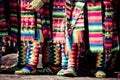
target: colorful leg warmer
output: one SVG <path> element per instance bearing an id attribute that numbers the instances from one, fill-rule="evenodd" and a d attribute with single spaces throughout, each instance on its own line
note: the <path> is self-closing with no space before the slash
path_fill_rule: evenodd
<path id="1" fill-rule="evenodd" d="M 4 0 L 0 0 L 0 42 L 1 46 L 0 51 L 0 52 L 2 56 L 2 47 L 6 47 L 1 45 L 4 45 L 3 44 L 2 41 L 4 36 L 7 36 L 8 34 L 8 29 L 6 17 L 7 17 L 5 13 L 6 9 L 5 11 L 6 7 L 5 4 L 6 4 Z"/>
<path id="2" fill-rule="evenodd" d="M 11 0 L 10 3 L 10 33 L 9 37 L 10 35 L 10 39 L 13 43 L 17 44 L 15 43 L 18 42 L 18 38 L 19 32 L 18 34 L 19 30 L 18 32 L 20 24 L 20 23 L 18 19 L 20 18 L 20 14 L 19 16 L 20 12 L 20 9 L 18 5 L 19 5 L 18 2 L 18 0 Z M 13 44 L 12 46 L 14 46 Z"/>
<path id="3" fill-rule="evenodd" d="M 0 38 L 0 73 L 1 71 L 1 64 L 2 52 L 2 38 Z"/>
<path id="4" fill-rule="evenodd" d="M 53 25 L 52 30 L 53 34 L 52 32 L 53 43 L 65 43 L 65 33 L 66 19 L 66 1 L 62 0 L 54 0 L 53 3 L 53 7 L 52 20 L 53 20 L 52 23 Z"/>
<path id="5" fill-rule="evenodd" d="M 90 49 L 93 53 L 97 53 L 97 57 L 98 59 L 96 60 L 97 64 L 97 69 L 98 69 L 95 75 L 97 77 L 105 77 L 106 75 L 104 71 L 105 67 L 104 68 L 105 62 L 104 64 L 105 60 L 105 54 L 102 52 L 104 52 L 103 49 L 104 48 L 103 45 L 103 31 L 102 16 L 103 16 L 102 13 L 102 4 L 100 0 L 99 2 L 95 3 L 94 4 L 89 2 L 87 3 L 88 15 L 88 22 L 89 36 Z"/>
<path id="6" fill-rule="evenodd" d="M 63 44 L 61 44 L 61 59 L 62 57 L 61 64 L 61 70 L 56 74 L 59 76 L 63 76 L 64 75 L 64 71 L 67 69 L 68 63 L 68 55 L 69 54 L 65 53 L 65 45 Z"/>
<path id="7" fill-rule="evenodd" d="M 50 51 L 50 45 L 46 42 L 45 41 L 42 47 L 42 60 L 43 68 L 46 67 L 50 66 L 49 65 L 49 60 L 50 54 L 49 56 L 50 52 L 49 49 Z"/>
<path id="8" fill-rule="evenodd" d="M 72 46 L 72 50 L 69 54 L 68 63 L 68 68 L 69 69 L 65 70 L 64 75 L 67 76 L 77 76 L 76 72 L 76 68 L 77 64 L 76 66 L 77 62 L 77 51 L 78 47 L 76 43 L 73 43 Z"/>
<path id="9" fill-rule="evenodd" d="M 114 9 L 111 1 L 107 0 L 104 1 L 105 9 L 105 17 L 104 26 L 105 34 L 104 32 L 105 36 L 105 47 L 106 57 L 107 55 L 106 59 L 108 64 L 107 63 L 108 67 L 106 68 L 111 69 L 113 69 L 115 62 L 116 57 L 119 50 L 119 45 L 118 36 L 115 19 Z"/>
<path id="10" fill-rule="evenodd" d="M 58 44 L 52 43 L 51 48 L 50 46 L 49 60 L 49 66 L 45 68 L 41 69 L 38 69 L 38 74 L 55 74 L 60 70 L 61 66 L 61 57 L 60 48 L 61 50 L 60 44 Z"/>
<path id="11" fill-rule="evenodd" d="M 97 73 L 96 71 L 95 76 L 96 77 L 101 78 L 102 77 L 106 77 L 105 69 L 106 65 L 104 64 L 106 64 L 105 59 L 105 53 L 97 53 L 96 66 Z"/>
<path id="12" fill-rule="evenodd" d="M 107 66 L 111 64 L 109 64 L 111 60 L 111 58 L 110 60 L 112 53 L 112 48 L 114 43 L 116 44 L 116 42 L 114 42 L 113 44 L 113 26 L 114 28 L 113 23 L 113 16 L 114 18 L 113 13 L 114 13 L 113 10 L 111 3 L 112 2 L 108 0 L 108 1 L 103 0 L 105 1 L 103 1 L 105 8 L 105 17 L 104 21 L 105 19 L 104 24 L 104 44 L 106 56 Z M 114 35 L 114 37 L 115 37 L 115 36 Z"/>
<path id="13" fill-rule="evenodd" d="M 35 50 L 38 48 L 39 41 L 38 44 L 35 40 L 35 31 L 36 25 L 35 20 L 36 22 L 35 17 L 35 13 L 32 11 L 27 10 L 24 8 L 28 7 L 28 6 L 32 0 L 20 0 L 20 15 L 21 19 L 20 17 L 21 22 L 20 33 L 20 40 L 25 42 L 25 43 L 27 46 L 27 54 L 25 60 L 26 58 L 26 66 L 25 66 L 20 70 L 16 70 L 15 73 L 18 74 L 30 74 L 35 73 L 36 64 L 38 63 L 37 58 L 38 60 L 38 56 L 39 50 Z M 21 54 L 22 53 L 18 54 L 21 55 Z"/>
<path id="14" fill-rule="evenodd" d="M 5 36 L 9 35 L 8 34 L 7 22 L 6 21 L 4 11 L 6 10 L 4 9 L 5 5 L 4 0 L 0 0 L 0 37 Z"/>
<path id="15" fill-rule="evenodd" d="M 40 15 L 40 17 L 36 17 L 38 18 L 36 19 L 40 21 L 41 18 L 42 30 L 42 31 L 44 38 L 44 42 L 42 48 L 42 60 L 43 68 L 48 66 L 49 65 L 49 61 L 50 47 L 52 45 L 51 42 L 51 34 L 50 30 L 51 32 L 50 23 L 50 6 L 49 8 L 50 3 L 49 2 L 45 3 L 45 5 L 36 13 Z"/>
<path id="16" fill-rule="evenodd" d="M 90 50 L 95 53 L 99 53 L 97 52 L 102 53 L 103 53 L 103 34 L 102 30 L 103 32 L 102 25 L 102 9 L 101 5 L 102 7 L 101 2 L 97 2 L 99 3 L 95 3 L 95 5 L 92 3 L 87 3 L 88 13 L 88 22 L 89 36 Z"/>
<path id="17" fill-rule="evenodd" d="M 53 43 L 58 43 L 58 46 L 57 44 L 52 44 L 51 48 L 50 49 L 50 56 L 49 61 L 50 59 L 49 63 L 50 61 L 50 66 L 41 70 L 39 70 L 37 71 L 41 74 L 56 74 L 60 68 L 60 66 L 61 60 L 60 62 L 61 57 L 60 54 L 61 56 L 60 47 L 61 43 L 64 43 L 65 41 L 65 32 L 64 27 L 66 18 L 65 17 L 66 14 L 65 9 L 66 2 L 63 0 L 61 0 L 57 1 L 59 0 L 54 0 L 53 2 L 53 6 L 52 19 L 53 21 L 52 22 L 53 26 L 51 32 L 52 30 L 52 33 Z"/>
<path id="18" fill-rule="evenodd" d="M 29 41 L 28 44 L 27 54 L 26 59 L 26 66 L 24 66 L 21 70 L 15 71 L 15 74 L 35 74 L 38 72 L 36 70 L 38 62 L 39 55 L 40 51 L 40 47 L 41 47 L 39 42 L 38 41 L 34 41 L 34 42 Z"/>
<path id="19" fill-rule="evenodd" d="M 17 58 L 17 62 L 13 65 L 12 65 L 8 68 L 7 69 L 2 71 L 2 73 L 13 74 L 15 71 L 20 69 L 23 68 L 26 63 L 26 57 L 27 51 L 27 47 L 25 43 L 26 42 L 21 41 L 20 43 L 20 47 L 19 45 L 17 56 L 18 54 Z"/>
<path id="20" fill-rule="evenodd" d="M 115 65 L 117 55 L 119 51 L 119 47 L 118 34 L 116 26 L 115 13 L 116 12 L 113 6 L 112 1 L 108 0 L 104 0 L 103 2 L 105 7 L 105 20 L 103 24 L 104 24 L 104 36 L 105 40 L 104 43 L 106 56 L 107 68 L 108 72 L 107 70 L 108 74 L 110 70 L 112 74 L 112 71 Z"/>
<path id="21" fill-rule="evenodd" d="M 68 66 L 66 71 L 65 69 L 64 75 L 67 76 L 77 76 L 78 64 L 79 60 L 79 56 L 81 52 L 80 45 L 82 42 L 83 44 L 83 37 L 84 23 L 84 17 L 83 8 L 85 3 L 83 2 L 78 1 L 74 2 L 74 6 L 73 9 L 71 16 L 72 15 L 70 20 L 70 24 L 72 28 L 72 32 L 71 39 L 69 39 L 67 45 L 70 43 L 71 44 L 73 44 L 68 46 L 71 46 L 72 48 L 71 50 L 71 48 L 67 51 L 71 51 L 68 53 Z M 81 48 L 83 47 L 82 45 Z"/>
<path id="22" fill-rule="evenodd" d="M 21 13 L 20 15 L 21 19 L 20 17 L 21 22 L 20 33 L 21 38 L 20 36 L 20 40 L 25 41 L 34 41 L 35 37 L 35 32 L 36 24 L 35 15 L 34 11 L 30 11 L 25 9 L 30 3 L 31 0 L 29 0 L 29 2 L 26 0 L 21 0 L 20 3 L 21 1 L 20 5 L 21 3 L 20 7 L 21 5 L 20 13 Z"/>

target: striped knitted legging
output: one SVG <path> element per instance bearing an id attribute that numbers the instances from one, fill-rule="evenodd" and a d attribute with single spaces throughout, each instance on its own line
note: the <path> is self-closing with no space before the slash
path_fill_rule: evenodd
<path id="1" fill-rule="evenodd" d="M 91 52 L 96 53 L 97 54 L 96 67 L 98 69 L 102 69 L 102 71 L 105 67 L 105 60 L 104 45 L 104 41 L 103 43 L 104 39 L 103 32 L 103 28 L 102 15 L 103 17 L 102 12 L 102 5 L 101 1 L 99 2 L 98 2 L 94 4 L 90 2 L 87 3 L 88 15 L 88 23 L 89 37 L 89 44 Z"/>
<path id="2" fill-rule="evenodd" d="M 83 45 L 83 39 L 84 35 L 83 37 L 84 27 L 84 16 L 83 12 L 84 6 L 85 3 L 83 2 L 78 2 L 80 1 L 74 3 L 74 5 L 73 10 L 71 16 L 72 14 L 70 21 L 71 25 L 73 28 L 71 37 L 71 41 L 69 38 L 69 42 L 71 45 L 70 44 L 71 48 L 69 51 L 70 51 L 68 54 L 69 58 L 68 56 L 68 68 L 73 68 L 78 69 L 78 66 L 79 56 L 81 52 L 80 46 L 81 46 L 82 43 Z"/>
<path id="3" fill-rule="evenodd" d="M 20 19 L 20 15 L 19 17 L 20 12 L 20 8 L 18 2 L 18 0 L 14 1 L 16 0 L 10 0 L 10 37 L 11 41 L 16 42 L 18 41 L 18 37 L 19 35 L 18 31 L 19 29 L 20 23 L 18 19 Z"/>
<path id="4" fill-rule="evenodd" d="M 66 1 L 62 0 L 57 1 L 59 0 L 54 0 L 53 5 L 53 11 L 52 16 L 53 14 L 52 18 L 53 16 L 52 20 L 53 18 L 53 24 L 52 22 L 53 26 L 53 32 L 52 30 L 53 34 L 52 37 L 53 35 L 52 39 L 53 37 L 53 42 L 56 43 L 64 43 L 65 41 L 65 28 L 66 14 L 66 9 L 65 11 L 66 5 Z"/>
<path id="5" fill-rule="evenodd" d="M 105 9 L 105 20 L 103 24 L 104 24 L 104 44 L 106 56 L 106 60 L 108 64 L 109 62 L 111 63 L 107 65 L 111 65 L 107 67 L 112 68 L 113 68 L 113 67 L 115 63 L 114 63 L 116 59 L 117 54 L 119 50 L 119 46 L 118 35 L 117 31 L 116 24 L 114 16 L 114 9 L 111 1 L 107 0 L 104 1 Z"/>
<path id="6" fill-rule="evenodd" d="M 0 0 L 0 37 L 5 36 L 9 35 L 8 34 L 8 30 L 6 21 L 4 11 L 5 11 L 4 7 L 5 7 L 4 1 L 2 0 Z"/>
<path id="7" fill-rule="evenodd" d="M 33 11 L 29 11 L 27 10 L 26 12 L 25 8 L 29 5 L 31 1 L 29 0 L 30 1 L 26 0 L 21 0 L 21 7 L 20 11 L 21 15 L 20 14 L 21 19 L 20 17 L 21 21 L 20 34 L 20 40 L 24 43 L 22 44 L 26 44 L 23 46 L 23 50 L 26 45 L 27 47 L 27 51 L 26 49 L 27 52 L 20 53 L 18 54 L 18 58 L 23 56 L 19 56 L 22 54 L 23 55 L 27 55 L 26 58 L 26 63 L 29 64 L 36 66 L 37 61 L 36 63 L 35 60 L 36 57 L 38 58 L 38 53 L 37 55 L 35 51 L 35 53 L 33 53 L 36 49 L 35 48 L 36 42 L 34 42 L 35 40 L 35 30 L 36 26 L 35 19 L 35 15 Z M 41 31 L 37 30 L 38 33 L 41 33 L 39 32 Z M 33 63 L 34 61 L 35 63 L 36 64 Z M 23 54 L 26 53 L 28 54 Z M 36 56 L 35 55 L 36 54 Z"/>
<path id="8" fill-rule="evenodd" d="M 6 10 L 4 9 L 5 5 L 3 0 L 0 0 L 0 65 L 1 67 L 1 63 L 2 51 L 3 41 L 2 41 L 4 36 L 7 36 L 8 34 L 8 30 L 6 21 L 4 11 Z"/>
<path id="9" fill-rule="evenodd" d="M 95 3 L 95 5 L 92 3 L 88 2 L 87 4 L 88 14 L 88 23 L 89 37 L 89 43 L 90 49 L 92 52 L 99 53 L 103 53 L 103 31 L 102 33 L 103 29 L 102 25 L 103 27 L 102 22 L 102 7 L 101 2 Z"/>

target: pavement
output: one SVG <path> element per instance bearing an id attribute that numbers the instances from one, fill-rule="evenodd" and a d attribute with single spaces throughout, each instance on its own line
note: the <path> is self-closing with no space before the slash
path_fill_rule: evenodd
<path id="1" fill-rule="evenodd" d="M 22 75 L 8 74 L 0 74 L 0 80 L 120 80 L 120 78 L 101 78 L 87 77 L 66 77 L 62 76 L 50 75 Z"/>

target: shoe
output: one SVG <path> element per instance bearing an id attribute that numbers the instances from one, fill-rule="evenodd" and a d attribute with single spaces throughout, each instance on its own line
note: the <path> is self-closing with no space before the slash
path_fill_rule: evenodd
<path id="1" fill-rule="evenodd" d="M 48 67 L 41 69 L 37 69 L 38 74 L 45 75 L 56 75 L 57 73 L 60 69 L 60 67 L 48 66 Z"/>
<path id="2" fill-rule="evenodd" d="M 2 71 L 0 73 L 7 74 L 14 74 L 16 70 L 18 70 L 24 67 L 20 65 L 13 65 L 4 70 L 0 70 Z"/>
<path id="3" fill-rule="evenodd" d="M 15 74 L 18 74 L 25 75 L 23 74 L 28 75 L 36 75 L 37 73 L 36 67 L 35 69 L 34 67 L 30 65 L 27 65 L 22 68 L 23 69 L 17 70 L 15 72 Z"/>
<path id="4" fill-rule="evenodd" d="M 100 70 L 96 72 L 95 75 L 96 78 L 105 78 L 106 77 L 106 73 L 104 71 L 100 71 Z"/>
<path id="5" fill-rule="evenodd" d="M 77 75 L 77 74 L 74 68 L 67 68 L 69 69 L 65 70 L 64 75 L 70 77 L 76 77 Z"/>

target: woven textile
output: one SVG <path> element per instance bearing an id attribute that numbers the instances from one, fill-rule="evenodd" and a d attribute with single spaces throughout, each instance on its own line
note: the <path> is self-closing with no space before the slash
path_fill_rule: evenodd
<path id="1" fill-rule="evenodd" d="M 26 7 L 30 4 L 31 0 L 27 1 L 29 0 L 21 0 L 21 6 L 20 4 L 21 8 L 21 11 L 20 9 L 21 15 L 21 26 L 20 31 L 21 29 L 21 40 L 26 41 L 33 41 L 35 38 L 35 26 L 36 28 L 35 21 L 35 13 L 32 11 L 25 10 Z"/>
<path id="2" fill-rule="evenodd" d="M 104 1 L 105 9 L 105 20 L 103 24 L 104 24 L 104 29 L 105 43 L 104 45 L 107 53 L 111 52 L 113 48 L 113 52 L 114 51 L 118 50 L 118 36 L 116 28 L 117 30 L 116 25 L 114 18 L 114 10 L 112 4 L 112 2 L 110 1 Z"/>
<path id="3" fill-rule="evenodd" d="M 26 64 L 30 64 L 36 67 L 38 63 L 38 59 L 40 51 L 40 43 L 38 41 L 34 41 L 34 42 L 29 41 L 27 44 L 28 44 L 27 54 L 26 59 Z"/>
<path id="4" fill-rule="evenodd" d="M 92 52 L 99 53 L 97 52 L 102 53 L 103 51 L 103 31 L 102 33 L 103 29 L 102 25 L 103 27 L 102 22 L 102 9 L 101 5 L 102 7 L 101 2 L 102 1 L 98 2 L 94 4 L 90 2 L 87 3 L 88 15 L 88 23 L 89 37 L 89 43 L 90 49 Z"/>
<path id="5" fill-rule="evenodd" d="M 51 34 L 50 21 L 50 6 L 49 8 L 50 3 L 48 2 L 46 2 L 43 7 L 40 8 L 37 12 L 37 29 L 41 29 L 42 30 L 42 34 L 45 40 L 47 41 L 51 40 Z"/>
<path id="6" fill-rule="evenodd" d="M 5 19 L 4 8 L 4 4 L 3 0 L 0 0 L 0 35 L 1 37 L 4 36 L 8 35 L 8 31 L 7 24 Z"/>
<path id="7" fill-rule="evenodd" d="M 65 11 L 66 5 L 66 1 L 64 0 L 54 0 L 53 5 L 53 14 L 52 12 L 53 17 L 52 15 L 53 19 L 52 17 L 53 20 L 52 25 L 53 23 L 52 27 L 53 29 L 52 28 L 53 36 L 52 34 L 53 38 L 53 42 L 56 43 L 65 43 L 65 32 L 66 18 L 66 9 Z"/>
<path id="8" fill-rule="evenodd" d="M 71 35 L 72 39 L 72 43 L 76 43 L 83 42 L 83 35 L 81 35 L 81 31 L 85 30 L 84 29 L 84 4 L 86 3 L 82 2 L 76 2 L 75 1 L 74 6 L 72 13 L 72 17 L 70 21 L 71 25 L 72 29 L 73 27 L 72 37 Z"/>
<path id="9" fill-rule="evenodd" d="M 0 66 L 1 68 L 1 64 L 2 52 L 2 38 L 0 38 Z"/>
<path id="10" fill-rule="evenodd" d="M 18 31 L 20 26 L 19 23 L 19 14 L 20 14 L 19 10 L 20 8 L 19 7 L 18 0 L 10 0 L 10 34 L 9 35 L 11 40 L 15 42 L 17 42 L 17 40 L 19 36 L 17 35 L 19 35 Z"/>
<path id="11" fill-rule="evenodd" d="M 107 64 L 111 66 L 108 68 L 113 68 L 115 64 L 114 62 L 115 62 L 117 54 L 119 50 L 119 44 L 118 35 L 116 23 L 115 17 L 114 14 L 115 16 L 115 11 L 111 1 L 107 0 L 104 1 L 105 9 L 105 16 L 104 20 L 105 20 L 103 24 L 104 24 L 104 44 L 106 56 L 106 61 L 110 62 L 110 64 Z"/>

